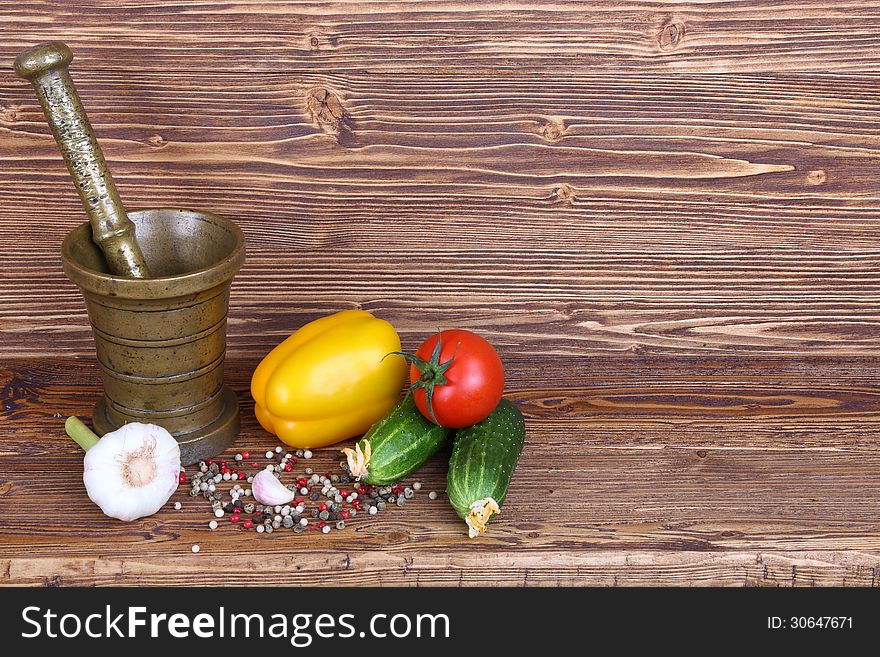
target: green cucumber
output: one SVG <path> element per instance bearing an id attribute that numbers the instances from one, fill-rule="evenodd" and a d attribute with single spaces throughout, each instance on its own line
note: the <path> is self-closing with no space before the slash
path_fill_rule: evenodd
<path id="1" fill-rule="evenodd" d="M 451 434 L 452 430 L 435 424 L 424 417 L 417 407 L 412 394 L 407 394 L 357 442 L 354 449 L 346 448 L 341 451 L 346 455 L 351 474 L 359 480 L 369 484 L 383 485 L 400 481 L 418 469 L 441 448 Z"/>
<path id="2" fill-rule="evenodd" d="M 458 431 L 455 438 L 447 478 L 447 494 L 457 514 L 466 521 L 469 528 L 469 536 L 473 538 L 484 532 L 490 517 L 500 512 L 515 468 L 523 448 L 525 435 L 525 424 L 522 414 L 512 402 L 502 399 L 494 411 L 483 421 Z"/>

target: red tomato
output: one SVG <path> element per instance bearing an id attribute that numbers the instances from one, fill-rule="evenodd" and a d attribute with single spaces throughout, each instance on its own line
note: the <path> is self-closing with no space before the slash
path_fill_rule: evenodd
<path id="1" fill-rule="evenodd" d="M 448 330 L 432 336 L 421 345 L 411 363 L 411 381 L 416 404 L 424 416 L 435 423 L 450 428 L 462 428 L 483 420 L 496 408 L 502 396 L 504 380 L 503 366 L 495 349 L 481 336 L 466 330 Z"/>

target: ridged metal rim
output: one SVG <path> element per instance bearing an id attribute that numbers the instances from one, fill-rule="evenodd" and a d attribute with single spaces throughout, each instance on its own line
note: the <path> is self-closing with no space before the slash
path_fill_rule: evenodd
<path id="1" fill-rule="evenodd" d="M 142 210 L 128 213 L 129 218 L 137 225 L 141 220 L 162 221 L 181 215 L 215 223 L 234 235 L 234 245 L 231 252 L 223 259 L 208 267 L 176 275 L 146 279 L 135 279 L 117 276 L 83 267 L 73 256 L 73 245 L 83 238 L 82 232 L 87 231 L 90 239 L 91 226 L 87 221 L 71 231 L 62 242 L 62 262 L 65 273 L 80 288 L 94 294 L 132 299 L 148 299 L 171 298 L 198 293 L 228 282 L 237 273 L 245 259 L 245 247 L 244 234 L 236 224 L 213 213 L 172 208 Z"/>

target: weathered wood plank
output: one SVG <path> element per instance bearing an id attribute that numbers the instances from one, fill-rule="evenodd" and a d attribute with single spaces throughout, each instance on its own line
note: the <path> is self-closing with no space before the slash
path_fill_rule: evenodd
<path id="1" fill-rule="evenodd" d="M 762 395 L 759 381 L 746 382 L 752 406 L 743 411 L 735 389 L 736 369 L 726 378 L 702 365 L 704 391 L 676 394 L 674 363 L 651 386 L 672 388 L 663 394 L 628 389 L 633 373 L 621 370 L 618 382 L 599 380 L 595 389 L 571 387 L 584 373 L 584 365 L 562 360 L 558 372 L 568 373 L 557 391 L 529 388 L 542 379 L 540 361 L 513 360 L 518 381 L 511 392 L 528 417 L 529 442 L 504 510 L 485 540 L 470 542 L 445 500 L 429 501 L 423 492 L 403 508 L 354 519 L 344 532 L 256 536 L 224 523 L 215 533 L 206 528 L 211 512 L 206 502 L 177 493 L 185 508 L 178 513 L 169 507 L 151 518 L 129 524 L 108 520 L 88 501 L 76 476 L 82 454 L 62 433 L 63 417 L 69 413 L 87 414 L 99 389 L 94 365 L 84 360 L 37 366 L 26 360 L 2 373 L 4 433 L 0 498 L 14 512 L 0 515 L 0 566 L 5 562 L 4 584 L 78 584 L 185 583 L 193 568 L 208 569 L 224 561 L 225 583 L 248 583 L 254 561 L 280 583 L 313 583 L 326 576 L 348 584 L 710 584 L 872 584 L 880 561 L 880 484 L 873 475 L 880 464 L 872 425 L 880 408 L 871 390 L 861 393 L 814 385 L 813 404 L 800 392 L 780 401 L 777 385 Z M 251 363 L 231 362 L 228 376 L 244 400 L 244 429 L 238 445 L 259 454 L 274 442 L 256 426 L 245 391 Z M 764 376 L 791 377 L 801 366 L 824 367 L 835 385 L 857 375 L 828 360 L 806 364 L 776 363 Z M 443 454 L 417 475 L 427 489 L 444 490 Z M 333 468 L 335 450 L 320 450 L 310 466 Z M 48 507 L 66 510 L 58 522 L 37 521 Z M 701 378 L 683 362 L 678 364 L 694 383 Z M 197 557 L 188 551 L 194 542 L 203 548 Z M 779 410 L 787 401 L 801 409 Z"/>
<path id="2" fill-rule="evenodd" d="M 554 455 L 585 448 L 610 450 L 671 448 L 698 451 L 709 449 L 812 450 L 831 452 L 872 450 L 877 447 L 876 424 L 880 410 L 880 367 L 873 355 L 844 360 L 834 357 L 678 356 L 634 352 L 600 357 L 528 356 L 502 352 L 509 375 L 506 392 L 540 430 L 535 439 L 536 448 L 555 465 Z M 18 461 L 15 468 L 37 467 L 60 447 L 55 440 L 33 440 L 34 435 L 57 436 L 63 419 L 72 414 L 86 414 L 100 393 L 100 372 L 93 357 L 79 359 L 25 360 L 4 361 L 0 374 L 0 399 L 4 424 L 35 428 L 21 432 L 9 430 L 0 447 L 0 456 L 27 455 Z M 243 360 L 232 353 L 226 379 L 239 393 L 246 421 L 256 434 L 262 433 L 253 419 L 248 384 L 258 360 Z M 69 452 L 77 453 L 73 443 L 64 445 Z"/>
<path id="3" fill-rule="evenodd" d="M 875 354 L 880 338 L 880 266 L 880 253 L 797 257 L 792 252 L 773 259 L 773 254 L 700 256 L 667 254 L 593 255 L 585 244 L 585 253 L 530 250 L 525 246 L 509 255 L 483 249 L 437 252 L 428 244 L 403 251 L 372 252 L 344 249 L 287 251 L 250 246 L 248 263 L 234 283 L 229 328 L 230 351 L 244 355 L 262 354 L 307 320 L 344 308 L 361 306 L 395 323 L 411 347 L 438 326 L 466 325 L 485 333 L 505 354 L 596 355 L 632 350 L 666 353 L 834 354 L 844 357 Z M 0 353 L 6 356 L 51 354 L 62 346 L 68 355 L 89 355 L 93 348 L 81 297 L 59 271 L 58 256 L 40 251 L 0 251 L 5 281 L 0 293 Z M 593 245 L 598 252 L 603 246 L 598 238 Z"/>
<path id="4" fill-rule="evenodd" d="M 256 569 L 262 582 L 271 578 L 274 585 L 307 586 L 398 586 L 796 586 L 876 586 L 880 560 L 857 551 L 793 553 L 691 552 L 628 552 L 620 550 L 580 552 L 569 549 L 559 552 L 518 550 L 480 554 L 478 559 L 468 555 L 413 551 L 408 554 L 384 549 L 351 553 L 343 551 L 332 552 L 284 551 L 270 555 L 273 568 L 270 572 L 258 555 L 227 554 L 153 558 L 141 556 L 129 558 L 26 557 L 0 558 L 0 582 L 8 586 L 127 586 L 136 585 L 191 586 L 196 571 L 199 586 L 253 586 Z"/>
<path id="5" fill-rule="evenodd" d="M 507 366 L 507 393 L 527 415 L 528 444 L 506 505 L 487 539 L 469 541 L 446 501 L 418 496 L 403 508 L 354 520 L 344 532 L 259 536 L 225 525 L 212 533 L 205 501 L 178 494 L 184 506 L 129 525 L 108 520 L 87 500 L 79 478 L 81 453 L 63 434 L 63 417 L 88 414 L 101 388 L 82 300 L 60 271 L 59 240 L 83 215 L 29 86 L 9 75 L 0 80 L 0 501 L 9 512 L 0 515 L 0 585 L 252 584 L 255 565 L 280 584 L 423 585 L 877 585 L 880 551 L 877 423 L 880 412 L 880 186 L 879 9 L 860 2 L 504 2 L 246 2 L 157 3 L 0 0 L 0 61 L 41 40 L 65 39 L 75 50 L 74 75 L 128 207 L 188 206 L 235 218 L 247 235 L 250 257 L 232 289 L 227 377 L 243 401 L 242 445 L 258 453 L 276 444 L 254 421 L 247 380 L 259 357 L 303 322 L 342 308 L 364 307 L 395 323 L 409 349 L 440 325 L 477 329 L 497 346 Z M 444 454 L 418 474 L 426 490 L 444 488 Z M 314 463 L 331 468 L 336 453 L 322 449 Z M 194 581 L 194 573 L 222 573 L 222 580 Z"/>
<path id="6" fill-rule="evenodd" d="M 427 82 L 418 76 L 230 76 L 219 91 L 217 76 L 175 74 L 161 80 L 133 81 L 87 70 L 80 85 L 94 124 L 120 181 L 136 202 L 169 203 L 193 196 L 196 203 L 210 194 L 255 218 L 276 219 L 282 209 L 297 213 L 305 204 L 323 220 L 330 214 L 326 202 L 330 185 L 340 213 L 351 211 L 341 202 L 436 202 L 445 198 L 468 204 L 487 197 L 502 203 L 523 202 L 529 210 L 583 211 L 588 204 L 632 199 L 692 204 L 692 208 L 748 201 L 792 210 L 850 203 L 856 208 L 877 202 L 877 180 L 865 173 L 878 158 L 876 76 L 676 76 L 657 79 L 640 76 L 599 76 L 533 77 L 510 82 L 474 77 L 441 77 Z M 27 84 L 10 78 L 0 89 L 1 161 L 8 177 L 24 167 L 36 177 L 26 198 L 49 185 L 64 185 L 65 173 L 41 114 Z M 339 100 L 335 110 L 323 116 L 311 101 L 319 91 Z M 37 210 L 56 217 L 54 207 Z"/>
<path id="7" fill-rule="evenodd" d="M 4 0 L 0 5 L 5 31 L 0 57 L 5 60 L 36 41 L 60 39 L 74 47 L 86 67 L 119 70 L 197 70 L 240 71 L 311 70 L 430 73 L 472 71 L 507 77 L 552 70 L 691 72 L 772 71 L 784 68 L 805 71 L 875 71 L 880 60 L 880 8 L 857 0 L 776 3 L 765 0 L 738 2 L 690 2 L 599 0 L 595 2 L 567 1 L 540 3 L 521 0 L 500 2 L 364 2 L 360 0 L 329 2 L 282 1 L 269 3 L 252 1 L 184 3 L 111 2 L 91 0 Z"/>
<path id="8" fill-rule="evenodd" d="M 124 194 L 131 207 L 182 203 L 223 213 L 241 223 L 248 237 L 250 260 L 234 285 L 230 345 L 248 354 L 261 353 L 306 317 L 358 305 L 383 313 L 409 335 L 421 335 L 454 317 L 481 329 L 510 352 L 591 354 L 635 348 L 654 351 L 869 354 L 876 348 L 880 277 L 877 166 L 880 137 L 870 117 L 880 113 L 873 76 L 686 76 L 658 81 L 637 76 L 503 81 L 440 76 L 428 83 L 415 76 L 231 76 L 219 90 L 216 76 L 169 76 L 164 82 L 130 82 L 103 72 L 86 77 L 90 108 Z M 57 243 L 82 213 L 28 86 L 11 81 L 1 88 L 6 109 L 0 153 L 0 246 L 4 287 L 0 291 L 0 353 L 40 355 L 62 344 L 71 356 L 92 351 L 81 303 L 58 269 Z M 335 88 L 347 118 L 340 124 L 328 123 L 309 108 L 310 91 Z M 21 202 L 40 229 L 26 248 L 18 237 Z M 655 99 L 672 95 L 674 103 L 660 105 Z"/>

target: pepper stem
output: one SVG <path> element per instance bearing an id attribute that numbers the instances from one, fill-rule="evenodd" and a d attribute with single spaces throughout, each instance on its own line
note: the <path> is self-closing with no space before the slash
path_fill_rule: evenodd
<path id="1" fill-rule="evenodd" d="M 86 452 L 91 448 L 97 444 L 100 438 L 80 420 L 74 416 L 70 416 L 65 423 L 65 428 L 67 435 L 75 441 Z"/>

